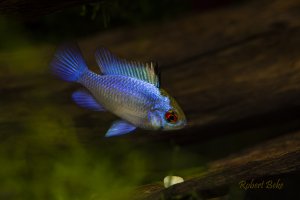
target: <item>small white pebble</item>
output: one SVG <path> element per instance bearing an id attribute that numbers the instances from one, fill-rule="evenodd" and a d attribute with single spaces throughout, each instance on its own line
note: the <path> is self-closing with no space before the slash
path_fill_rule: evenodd
<path id="1" fill-rule="evenodd" d="M 184 179 L 178 176 L 166 176 L 164 179 L 164 187 L 167 188 L 175 184 L 181 183 L 184 182 Z"/>

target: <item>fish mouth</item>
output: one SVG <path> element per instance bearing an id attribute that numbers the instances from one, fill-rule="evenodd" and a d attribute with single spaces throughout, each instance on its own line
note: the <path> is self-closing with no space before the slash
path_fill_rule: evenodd
<path id="1" fill-rule="evenodd" d="M 188 124 L 187 120 L 183 120 L 180 125 L 179 127 L 182 128 L 186 127 Z"/>
<path id="2" fill-rule="evenodd" d="M 172 129 L 175 130 L 179 130 L 184 128 L 185 126 L 186 128 L 187 122 L 185 121 L 178 124 L 178 125 L 173 127 Z"/>

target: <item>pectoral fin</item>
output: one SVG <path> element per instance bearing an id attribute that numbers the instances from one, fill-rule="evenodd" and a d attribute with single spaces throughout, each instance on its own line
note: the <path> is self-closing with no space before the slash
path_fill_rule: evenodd
<path id="1" fill-rule="evenodd" d="M 119 121 L 115 121 L 107 132 L 105 136 L 106 137 L 116 136 L 126 134 L 136 129 L 137 128 L 133 125 L 127 122 L 122 120 L 117 120 Z"/>

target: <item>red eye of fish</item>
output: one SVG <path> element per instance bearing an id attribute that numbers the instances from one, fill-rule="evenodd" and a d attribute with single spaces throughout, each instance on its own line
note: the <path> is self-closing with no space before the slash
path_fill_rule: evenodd
<path id="1" fill-rule="evenodd" d="M 165 113 L 165 118 L 167 122 L 172 123 L 176 123 L 178 119 L 178 116 L 176 112 L 172 110 L 169 110 L 169 111 Z"/>

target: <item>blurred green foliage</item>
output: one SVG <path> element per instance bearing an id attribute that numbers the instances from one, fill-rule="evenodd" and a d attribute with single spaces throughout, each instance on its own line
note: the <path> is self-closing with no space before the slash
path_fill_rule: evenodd
<path id="1" fill-rule="evenodd" d="M 126 151 L 126 147 L 118 144 L 118 149 L 112 148 L 107 148 L 102 152 L 95 152 L 83 147 L 78 141 L 72 120 L 69 115 L 53 107 L 49 107 L 37 108 L 18 122 L 18 118 L 13 121 L 16 123 L 23 123 L 23 128 L 17 133 L 2 138 L 0 152 L 0 174 L 1 180 L 0 199 L 129 199 L 130 192 L 132 187 L 139 182 L 144 175 L 145 170 L 144 159 L 137 151 L 127 151 L 127 156 L 119 157 L 116 163 L 112 163 L 111 160 L 115 155 L 115 151 Z"/>

